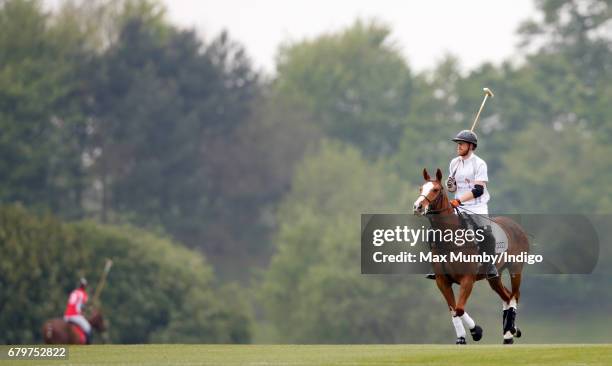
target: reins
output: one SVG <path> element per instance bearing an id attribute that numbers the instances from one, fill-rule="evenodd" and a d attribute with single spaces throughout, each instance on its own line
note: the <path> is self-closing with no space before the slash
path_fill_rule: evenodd
<path id="1" fill-rule="evenodd" d="M 461 209 L 455 208 L 450 207 L 432 210 L 428 210 L 424 215 L 433 214 L 438 214 L 451 208 L 452 208 L 458 216 L 461 212 L 461 210 L 465 211 L 471 214 L 482 217 L 494 223 L 499 224 L 498 222 L 492 219 L 486 215 L 479 214 L 472 211 L 468 209 L 461 205 Z M 429 202 L 429 206 L 434 206 L 442 199 L 442 195 L 445 195 L 444 187 L 442 187 L 437 197 L 432 201 L 428 199 L 425 195 L 421 194 L 420 197 L 422 197 Z"/>
<path id="2" fill-rule="evenodd" d="M 484 218 L 494 223 L 499 224 L 498 222 L 492 219 L 486 215 L 476 213 L 468 209 L 467 209 L 463 206 L 462 205 L 461 210 L 464 210 L 471 214 Z M 457 207 L 456 210 L 458 214 L 460 211 Z"/>

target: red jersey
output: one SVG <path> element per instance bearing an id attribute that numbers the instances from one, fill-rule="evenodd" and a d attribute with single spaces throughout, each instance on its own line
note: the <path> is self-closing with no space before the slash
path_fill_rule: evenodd
<path id="1" fill-rule="evenodd" d="M 88 300 L 88 296 L 84 288 L 78 288 L 71 292 L 68 301 L 64 315 L 65 316 L 81 315 L 82 307 Z"/>

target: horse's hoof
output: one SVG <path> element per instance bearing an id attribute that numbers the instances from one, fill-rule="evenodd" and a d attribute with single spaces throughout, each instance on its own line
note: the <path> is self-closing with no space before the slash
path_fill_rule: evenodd
<path id="1" fill-rule="evenodd" d="M 466 343 L 466 341 L 464 337 L 458 337 L 456 340 L 456 344 L 457 344 L 460 345 L 458 344 L 465 345 Z"/>
<path id="2" fill-rule="evenodd" d="M 516 330 L 515 335 L 518 339 L 519 338 L 523 335 L 522 334 L 521 330 L 517 327 Z"/>
<path id="3" fill-rule="evenodd" d="M 512 338 L 508 338 L 510 339 L 504 339 L 503 342 L 504 345 L 511 344 L 515 343 L 514 342 L 514 339 Z"/>
<path id="4" fill-rule="evenodd" d="M 474 325 L 476 326 L 472 329 L 470 329 L 470 331 L 473 341 L 477 341 L 476 342 L 482 339 L 483 331 L 482 327 L 478 326 L 480 325 Z"/>

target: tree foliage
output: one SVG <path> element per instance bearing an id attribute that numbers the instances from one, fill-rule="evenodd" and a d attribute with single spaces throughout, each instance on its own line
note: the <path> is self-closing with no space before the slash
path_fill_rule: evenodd
<path id="1" fill-rule="evenodd" d="M 292 188 L 279 211 L 279 229 L 276 239 L 277 251 L 265 276 L 260 295 L 270 317 L 284 339 L 293 342 L 321 342 L 325 343 L 348 342 L 413 342 L 428 336 L 435 338 L 427 329 L 434 318 L 422 315 L 437 299 L 432 287 L 421 281 L 401 281 L 396 278 L 381 276 L 362 276 L 360 270 L 359 233 L 360 213 L 399 212 L 407 205 L 408 191 L 397 177 L 386 172 L 381 166 L 367 163 L 355 148 L 332 142 L 324 142 L 319 149 L 312 152 L 297 167 Z"/>
<path id="2" fill-rule="evenodd" d="M 483 86 L 493 89 L 497 97 L 489 100 L 478 125 L 478 154 L 488 162 L 491 212 L 610 212 L 610 162 L 612 78 L 611 2 L 603 0 L 535 0 L 539 17 L 526 21 L 520 29 L 522 61 L 483 64 L 466 72 L 459 59 L 450 54 L 426 71 L 414 73 L 393 39 L 392 28 L 380 22 L 359 20 L 342 30 L 287 44 L 279 49 L 276 74 L 264 76 L 252 66 L 246 50 L 226 33 L 202 36 L 169 23 L 163 4 L 154 0 L 63 1 L 56 11 L 44 10 L 41 0 L 0 0 L 0 202 L 22 204 L 32 211 L 52 213 L 63 219 L 91 219 L 120 226 L 106 227 L 91 222 L 65 225 L 49 217 L 26 219 L 10 209 L 6 214 L 6 233 L 17 233 L 20 224 L 29 227 L 27 236 L 49 231 L 49 258 L 23 252 L 28 246 L 17 235 L 5 238 L 24 268 L 1 262 L 22 277 L 0 277 L 3 292 L 22 300 L 0 310 L 0 319 L 11 324 L 27 309 L 22 322 L 11 328 L 6 339 L 32 341 L 41 318 L 59 310 L 46 304 L 36 308 L 22 299 L 38 300 L 40 293 L 31 294 L 24 279 L 48 276 L 54 289 L 43 294 L 60 307 L 76 272 L 91 271 L 83 262 L 93 260 L 83 236 L 103 253 L 110 249 L 119 261 L 141 257 L 133 274 L 112 272 L 128 285 L 120 291 L 107 293 L 114 305 L 136 281 L 142 281 L 142 291 L 127 299 L 130 313 L 138 313 L 130 330 L 128 314 L 112 315 L 122 334 L 111 333 L 113 341 L 132 342 L 199 341 L 202 328 L 208 342 L 244 341 L 250 337 L 244 308 L 252 304 L 259 318 L 261 306 L 283 338 L 295 341 L 412 341 L 416 333 L 437 340 L 425 327 L 438 319 L 402 317 L 400 328 L 391 329 L 403 305 L 423 309 L 442 303 L 430 284 L 410 280 L 397 287 L 390 279 L 358 275 L 358 214 L 373 210 L 407 211 L 422 168 L 445 170 L 455 153 L 451 137 L 470 126 L 481 102 Z M 160 233 L 206 254 L 224 280 L 236 278 L 256 288 L 259 300 L 248 303 L 222 300 L 240 290 L 233 287 L 214 289 L 208 265 L 191 263 L 184 249 L 158 249 L 168 260 L 189 262 L 203 282 L 170 288 L 166 279 L 154 274 L 163 266 L 167 274 L 189 283 L 190 270 L 144 254 L 141 231 L 121 225 L 126 223 Z M 527 283 L 526 292 L 552 294 L 556 288 L 592 291 L 572 280 Z M 101 243 L 103 238 L 135 248 L 133 252 Z M 252 274 L 263 268 L 263 285 Z M 218 295 L 229 313 L 219 312 Z M 71 269 L 53 268 L 51 259 Z M 63 256 L 67 246 L 75 250 Z"/>
<path id="3" fill-rule="evenodd" d="M 8 206 L 0 209 L 0 324 L 3 330 L 0 343 L 38 343 L 42 337 L 41 328 L 45 319 L 62 316 L 68 296 L 80 276 L 86 276 L 91 284 L 96 284 L 106 259 L 113 258 L 114 264 L 101 300 L 102 311 L 109 323 L 109 341 L 119 343 L 175 342 L 188 343 L 249 343 L 251 333 L 249 311 L 239 300 L 236 289 L 217 288 L 211 267 L 202 256 L 164 238 L 157 237 L 135 228 L 106 226 L 90 222 L 64 223 L 49 215 L 41 217 L 30 214 L 22 207 Z"/>
<path id="4" fill-rule="evenodd" d="M 315 122 L 327 135 L 356 145 L 369 157 L 386 156 L 396 151 L 403 128 L 403 119 L 411 107 L 410 98 L 412 87 L 412 80 L 409 68 L 391 39 L 389 27 L 379 23 L 358 21 L 342 32 L 320 36 L 315 39 L 287 45 L 281 48 L 278 57 L 278 75 L 274 83 L 275 91 L 310 111 L 315 118 Z"/>
<path id="5" fill-rule="evenodd" d="M 0 126 L 2 132 L 0 136 L 0 200 L 4 202 L 21 202 L 29 206 L 61 212 L 70 217 L 77 217 L 82 214 L 81 202 L 87 179 L 79 157 L 83 142 L 84 126 L 78 117 L 80 98 L 80 71 L 87 60 L 86 55 L 80 46 L 80 33 L 68 24 L 49 24 L 50 16 L 42 11 L 40 1 L 15 0 L 0 3 Z"/>

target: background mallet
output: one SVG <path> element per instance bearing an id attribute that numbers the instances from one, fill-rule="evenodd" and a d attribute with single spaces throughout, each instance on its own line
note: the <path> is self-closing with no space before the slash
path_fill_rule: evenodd
<path id="1" fill-rule="evenodd" d="M 92 302 L 92 303 L 95 307 L 98 303 L 99 297 L 104 286 L 106 281 L 106 279 L 111 268 L 113 263 L 111 259 L 107 259 L 105 265 L 103 273 L 97 285 Z"/>
<path id="2" fill-rule="evenodd" d="M 493 92 L 488 88 L 483 88 L 485 95 L 481 105 L 476 116 L 470 131 L 473 132 L 477 124 L 481 111 L 482 111 L 487 99 L 490 96 L 492 99 L 494 96 Z"/>

